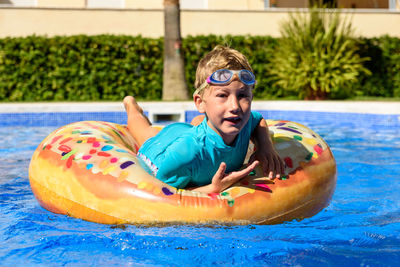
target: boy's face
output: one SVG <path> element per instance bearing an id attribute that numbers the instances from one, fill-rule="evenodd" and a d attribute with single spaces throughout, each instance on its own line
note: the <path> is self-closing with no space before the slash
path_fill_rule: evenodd
<path id="1" fill-rule="evenodd" d="M 230 84 L 224 85 L 213 85 L 205 91 L 202 98 L 199 95 L 195 101 L 199 111 L 206 114 L 208 118 L 208 125 L 223 138 L 225 144 L 230 145 L 232 144 L 236 137 L 246 124 L 249 119 L 251 111 L 251 102 L 253 97 L 251 87 L 243 84 L 236 77 Z"/>

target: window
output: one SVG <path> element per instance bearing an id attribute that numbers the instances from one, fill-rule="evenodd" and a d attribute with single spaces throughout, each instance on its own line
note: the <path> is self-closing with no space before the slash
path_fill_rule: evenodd
<path id="1" fill-rule="evenodd" d="M 125 1 L 123 0 L 87 0 L 87 7 L 90 8 L 124 8 L 125 4 Z"/>
<path id="2" fill-rule="evenodd" d="M 37 6 L 37 0 L 0 0 L 0 6 L 9 6 L 26 7 L 32 7 Z"/>
<path id="3" fill-rule="evenodd" d="M 183 9 L 207 9 L 208 7 L 208 0 L 180 0 L 180 8 Z"/>

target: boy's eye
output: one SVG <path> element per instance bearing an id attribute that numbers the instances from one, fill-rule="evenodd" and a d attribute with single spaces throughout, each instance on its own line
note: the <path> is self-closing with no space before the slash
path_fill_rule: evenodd
<path id="1" fill-rule="evenodd" d="M 249 94 L 244 92 L 245 93 L 241 93 L 237 96 L 240 98 L 245 98 L 249 97 Z"/>
<path id="2" fill-rule="evenodd" d="M 220 93 L 215 96 L 219 97 L 225 97 L 228 95 L 221 93 Z"/>

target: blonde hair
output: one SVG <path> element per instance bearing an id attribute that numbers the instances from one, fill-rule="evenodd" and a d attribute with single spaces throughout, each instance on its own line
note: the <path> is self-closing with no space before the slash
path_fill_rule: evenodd
<path id="1" fill-rule="evenodd" d="M 194 86 L 196 89 L 200 87 L 212 73 L 219 69 L 223 69 L 238 70 L 245 69 L 253 72 L 253 71 L 247 59 L 243 54 L 236 50 L 225 46 L 218 45 L 210 52 L 203 57 L 198 64 Z M 197 92 L 201 95 L 203 94 L 204 90 Z"/>

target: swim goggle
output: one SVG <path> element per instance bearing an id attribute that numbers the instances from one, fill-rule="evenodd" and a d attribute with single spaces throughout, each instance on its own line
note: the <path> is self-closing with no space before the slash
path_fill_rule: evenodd
<path id="1" fill-rule="evenodd" d="M 223 85 L 227 84 L 231 82 L 235 74 L 236 74 L 241 82 L 246 85 L 254 85 L 256 82 L 254 74 L 250 71 L 245 69 L 239 70 L 238 70 L 219 69 L 210 75 L 207 79 L 201 86 L 197 88 L 193 94 L 193 95 L 197 94 L 202 90 L 208 85 L 210 84 L 215 85 Z"/>

